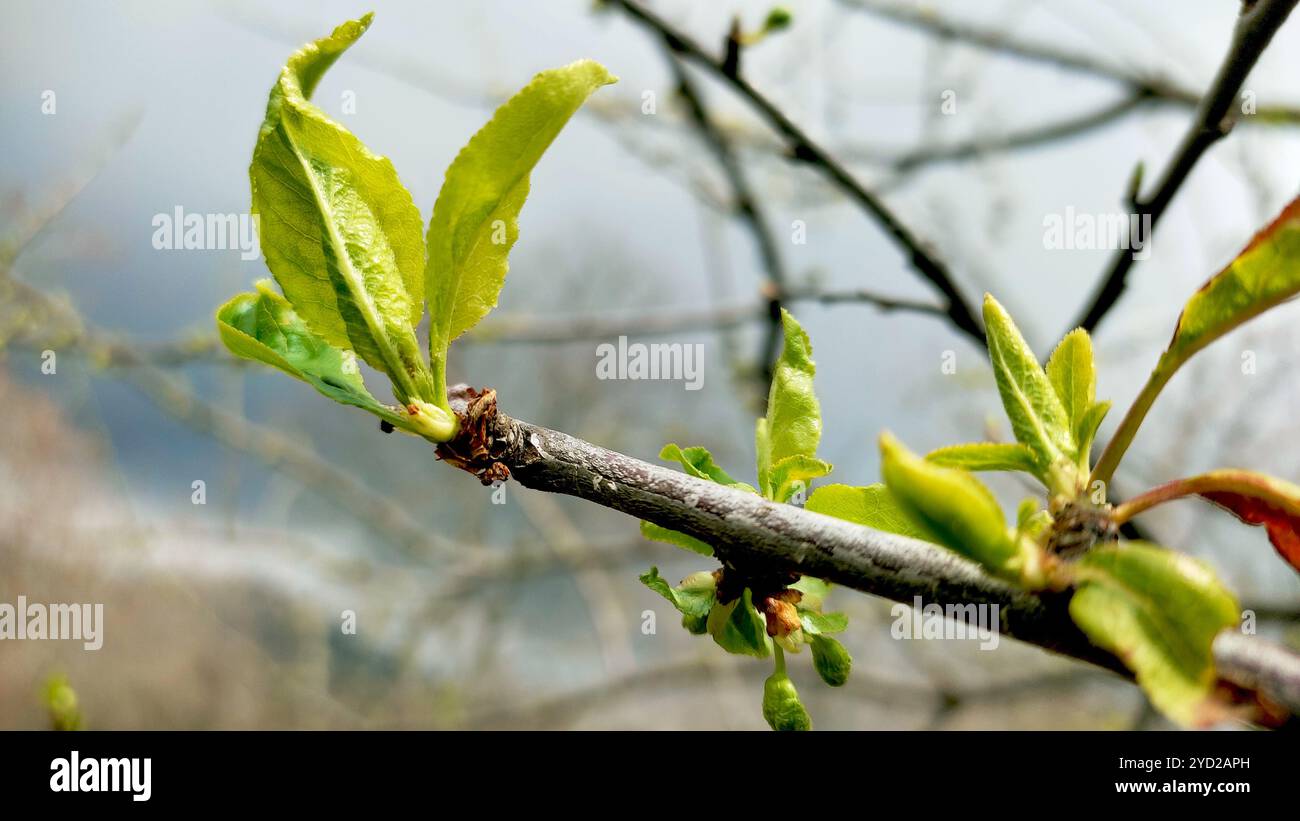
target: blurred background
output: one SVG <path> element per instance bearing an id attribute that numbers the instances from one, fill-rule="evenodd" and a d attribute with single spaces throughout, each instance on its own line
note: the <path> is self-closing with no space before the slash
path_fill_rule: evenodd
<path id="1" fill-rule="evenodd" d="M 371 417 L 331 403 L 284 375 L 235 361 L 214 345 L 213 310 L 268 271 L 236 249 L 155 249 L 156 214 L 245 214 L 249 208 L 247 166 L 270 86 L 291 51 L 373 7 L 373 28 L 324 78 L 314 100 L 395 165 L 427 221 L 446 165 L 497 105 L 538 71 L 590 56 L 621 77 L 580 111 L 537 168 L 499 311 L 452 350 L 451 380 L 495 387 L 507 412 L 652 461 L 664 443 L 703 444 L 736 477 L 753 482 L 752 420 L 760 411 L 769 283 L 810 295 L 868 290 L 918 304 L 939 301 L 877 225 L 809 165 L 790 161 L 768 125 L 716 77 L 688 66 L 685 76 L 712 129 L 700 129 L 662 39 L 618 10 L 581 2 L 39 2 L 6 3 L 0 87 L 0 601 L 103 602 L 105 643 L 96 653 L 68 641 L 0 641 L 0 728 L 50 727 L 43 687 L 65 676 L 88 728 L 764 728 L 758 704 L 769 663 L 731 656 L 678 628 L 676 614 L 636 579 L 652 564 L 673 581 L 712 562 L 641 538 L 635 520 L 583 502 L 505 486 L 503 502 L 410 438 L 382 435 Z M 1224 55 L 1239 4 L 1225 1 L 1009 0 L 892 5 L 871 0 L 814 0 L 791 4 L 793 25 L 744 49 L 743 75 L 835 155 L 947 261 L 969 301 L 990 290 L 1010 309 L 1038 354 L 1046 355 L 1083 306 L 1114 252 L 1047 248 L 1047 215 L 1120 213 L 1135 164 L 1144 161 L 1150 186 L 1188 126 L 1193 106 Z M 854 673 L 842 691 L 821 686 L 804 655 L 791 670 L 818 728 L 1162 728 L 1136 688 L 1110 675 L 1010 641 L 983 652 L 974 641 L 893 641 L 889 602 L 837 589 L 829 606 L 849 612 Z M 917 450 L 1008 434 L 984 352 L 933 313 L 808 298 L 790 304 L 813 340 L 825 426 L 821 452 L 840 483 L 877 481 L 876 433 L 887 426 Z M 1300 115 L 1247 117 L 1202 160 L 1158 228 L 1152 252 L 1096 335 L 1102 396 L 1116 402 L 1100 438 L 1110 434 L 1167 340 L 1182 303 L 1298 191 Z M 1163 394 L 1115 481 L 1120 495 L 1213 466 L 1243 466 L 1300 480 L 1294 416 L 1300 404 L 1300 321 L 1290 305 L 1254 322 L 1196 358 Z M 1300 646 L 1300 587 L 1262 533 L 1190 500 L 1144 517 L 1154 538 L 1210 561 L 1272 636 Z M 703 389 L 668 381 L 600 381 L 595 347 L 618 338 L 704 344 Z M 656 0 L 649 7 L 720 55 L 732 19 L 757 32 L 771 2 Z M 1288 22 L 1245 85 L 1262 108 L 1300 110 L 1300 20 Z M 735 182 L 714 149 L 726 144 L 752 192 L 761 228 L 737 213 Z M 1033 489 L 997 475 L 990 480 L 1009 507 Z M 385 381 L 370 374 L 371 391 L 387 401 Z M 341 629 L 344 611 L 356 613 L 355 635 Z M 1138 95 L 1147 82 L 1171 93 Z"/>

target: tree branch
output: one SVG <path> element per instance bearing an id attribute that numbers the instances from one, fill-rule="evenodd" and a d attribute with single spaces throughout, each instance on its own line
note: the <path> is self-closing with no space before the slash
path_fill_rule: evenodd
<path id="1" fill-rule="evenodd" d="M 1230 131 L 1236 118 L 1235 107 L 1241 87 L 1274 35 L 1297 4 L 1297 0 L 1250 0 L 1245 3 L 1234 30 L 1228 51 L 1212 85 L 1203 98 L 1192 121 L 1155 191 L 1146 199 L 1134 196 L 1132 206 L 1143 224 L 1149 218 L 1150 234 L 1203 154 Z M 1128 242 L 1129 248 L 1118 250 L 1110 268 L 1075 325 L 1092 332 L 1118 300 L 1126 286 L 1127 275 L 1141 249 Z M 1146 248 L 1153 238 L 1149 235 L 1143 238 L 1142 246 Z"/>
<path id="2" fill-rule="evenodd" d="M 480 395 L 463 385 L 452 388 L 452 408 L 466 420 L 459 440 L 439 447 L 439 456 L 489 482 L 501 476 L 501 466 L 526 488 L 578 497 L 698 538 L 713 546 L 720 562 L 750 572 L 781 571 L 808 575 L 909 604 L 918 595 L 928 602 L 998 605 L 1002 634 L 1130 676 L 1119 660 L 1092 645 L 1068 616 L 1068 594 L 1026 591 L 988 575 L 974 563 L 930 543 L 864 527 L 695 478 L 618 453 L 553 430 L 519 421 L 497 412 L 494 394 Z M 1300 710 L 1300 658 L 1260 640 L 1225 631 L 1214 644 L 1222 676 L 1238 686 L 1258 691 L 1295 714 Z"/>
<path id="3" fill-rule="evenodd" d="M 756 89 L 736 71 L 728 71 L 726 66 L 686 35 L 634 0 L 611 0 L 637 22 L 657 33 L 674 52 L 708 70 L 741 94 L 785 140 L 793 157 L 820 169 L 830 180 L 872 217 L 907 254 L 912 265 L 923 278 L 942 294 L 946 301 L 945 313 L 955 328 L 983 346 L 985 342 L 984 330 L 956 286 L 948 269 L 877 196 L 865 188 L 844 166 L 813 140 L 773 103 Z"/>
<path id="4" fill-rule="evenodd" d="M 1134 92 L 1153 100 L 1161 100 L 1190 107 L 1195 106 L 1202 95 L 1149 72 L 1129 69 L 1085 53 L 1067 50 L 1056 44 L 1047 44 L 1017 37 L 1001 29 L 986 28 L 975 24 L 949 19 L 934 13 L 931 9 L 878 0 L 839 0 L 841 5 L 929 33 L 937 37 L 963 42 L 996 53 L 1121 83 Z M 1300 108 L 1293 106 L 1262 106 L 1257 111 L 1259 119 L 1270 122 L 1300 123 Z"/>
<path id="5" fill-rule="evenodd" d="M 716 158 L 732 190 L 732 207 L 750 231 L 769 281 L 767 305 L 767 330 L 764 336 L 759 362 L 764 384 L 770 382 L 774 365 L 782 341 L 781 320 L 781 295 L 787 281 L 784 265 L 775 239 L 768 226 L 742 166 L 729 140 L 713 122 L 706 109 L 701 95 L 674 51 L 669 47 L 665 50 L 681 96 L 699 133 Z"/>
<path id="6" fill-rule="evenodd" d="M 917 149 L 900 153 L 885 161 L 890 169 L 903 175 L 935 163 L 960 161 L 1063 140 L 1086 133 L 1118 120 L 1153 98 L 1146 93 L 1139 91 L 1088 112 L 1041 125 L 1007 133 L 974 137 L 967 140 Z"/>
<path id="7" fill-rule="evenodd" d="M 134 385 L 161 411 L 232 449 L 255 456 L 269 468 L 284 473 L 354 515 L 365 526 L 389 539 L 408 560 L 424 560 L 435 554 L 446 556 L 457 555 L 456 545 L 416 521 L 405 508 L 315 452 L 274 429 L 253 422 L 238 413 L 207 402 L 132 343 L 87 325 L 75 308 L 12 276 L 0 275 L 0 305 L 35 311 L 43 326 L 43 339 L 33 340 L 23 335 L 16 346 L 38 351 L 43 349 L 76 350 L 98 364 L 124 368 L 128 373 L 125 381 Z M 212 355 L 219 343 L 214 339 L 210 346 L 184 341 L 158 347 L 164 364 L 184 364 L 193 354 Z M 0 335 L 0 352 L 11 343 Z"/>
<path id="8" fill-rule="evenodd" d="M 769 302 L 704 309 L 666 309 L 660 313 L 582 315 L 553 317 L 501 314 L 490 317 L 460 340 L 460 344 L 481 345 L 553 345 L 606 340 L 620 336 L 664 336 L 692 332 L 724 331 L 768 318 Z M 53 346 L 94 356 L 98 365 L 108 368 L 177 367 L 196 362 L 212 361 L 235 367 L 246 367 L 249 361 L 231 357 L 214 334 L 199 333 L 157 343 L 141 342 L 123 338 L 90 338 L 77 330 L 60 331 L 55 334 L 20 332 L 15 347 L 39 350 Z M 934 303 L 880 294 L 867 289 L 826 290 L 798 287 L 778 292 L 781 303 L 813 302 L 825 305 L 868 305 L 884 312 L 904 311 L 946 318 L 945 308 Z M 6 294 L 0 282 L 0 298 Z"/>

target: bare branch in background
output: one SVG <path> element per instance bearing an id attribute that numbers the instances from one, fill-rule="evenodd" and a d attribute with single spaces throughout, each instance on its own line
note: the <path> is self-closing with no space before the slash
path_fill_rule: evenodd
<path id="1" fill-rule="evenodd" d="M 713 123 L 700 94 L 669 42 L 665 40 L 669 62 L 680 94 L 700 134 L 716 158 L 731 187 L 734 212 L 750 230 L 769 282 L 767 306 L 768 322 L 759 361 L 764 383 L 769 382 L 781 342 L 781 294 L 787 282 L 784 265 L 775 239 L 749 183 L 746 173 L 729 140 Z"/>
<path id="2" fill-rule="evenodd" d="M 1274 35 L 1297 5 L 1297 0 L 1255 0 L 1244 5 L 1232 36 L 1228 51 L 1210 88 L 1202 99 L 1191 123 L 1154 192 L 1145 198 L 1135 191 L 1131 205 L 1134 212 L 1144 223 L 1149 218 L 1148 234 L 1152 231 L 1205 152 L 1228 133 L 1236 120 L 1236 108 L 1241 87 Z M 1111 266 L 1075 325 L 1092 332 L 1116 303 L 1125 289 L 1127 276 L 1141 249 L 1128 242 L 1129 247 L 1118 251 Z M 1149 235 L 1142 238 L 1142 247 L 1147 247 L 1153 238 Z"/>
<path id="3" fill-rule="evenodd" d="M 573 722 L 592 710 L 652 688 L 692 686 L 707 683 L 708 678 L 725 665 L 708 658 L 686 658 L 639 670 L 631 674 L 541 699 L 522 706 L 471 710 L 461 725 L 467 727 L 562 726 Z M 1057 693 L 1101 676 L 1088 671 L 1071 670 L 1067 672 L 1020 678 L 1005 683 L 957 688 L 930 688 L 872 675 L 868 672 L 856 672 L 841 690 L 846 697 L 877 705 L 929 707 L 946 715 L 964 707 L 1038 693 Z"/>
<path id="4" fill-rule="evenodd" d="M 609 313 L 572 317 L 503 314 L 489 318 L 464 337 L 464 342 L 477 345 L 546 345 L 607 340 L 620 335 L 650 337 L 683 333 L 723 331 L 764 320 L 768 317 L 768 302 L 756 304 L 621 315 Z M 78 348 L 83 355 L 92 355 L 102 367 L 125 368 L 142 366 L 175 367 L 198 361 L 211 361 L 242 368 L 247 362 L 229 356 L 214 335 L 203 333 L 159 343 L 139 343 L 98 336 L 87 346 L 80 337 L 63 333 L 59 337 L 61 344 Z M 823 290 L 814 288 L 797 288 L 778 293 L 783 303 L 813 302 L 825 305 L 867 305 L 885 312 L 903 311 L 946 317 L 943 307 L 931 303 L 879 294 L 866 289 Z M 31 339 L 29 347 L 44 343 Z"/>
<path id="5" fill-rule="evenodd" d="M 907 255 L 911 264 L 946 300 L 945 313 L 955 328 L 982 346 L 985 342 L 983 329 L 953 280 L 949 270 L 876 195 L 869 191 L 842 165 L 737 72 L 728 72 L 724 64 L 679 30 L 634 0 L 611 0 L 612 4 L 623 8 L 631 18 L 660 35 L 674 52 L 708 70 L 741 94 L 786 141 L 792 156 L 819 169 L 875 220 Z"/>
<path id="6" fill-rule="evenodd" d="M 51 333 L 48 338 L 32 344 L 20 338 L 19 347 L 45 348 L 74 346 L 92 360 L 126 367 L 127 379 L 165 413 L 233 449 L 255 456 L 271 469 L 278 470 L 325 496 L 385 537 L 411 558 L 428 559 L 432 552 L 448 556 L 457 554 L 456 546 L 438 536 L 410 516 L 402 506 L 367 486 L 363 481 L 273 429 L 250 421 L 241 415 L 204 401 L 179 379 L 149 361 L 136 356 L 131 345 L 86 325 L 71 306 L 59 303 L 40 290 L 10 276 L 0 277 L 0 293 L 10 305 L 20 299 L 67 331 Z"/>
<path id="7" fill-rule="evenodd" d="M 937 145 L 900 153 L 887 160 L 888 166 L 896 172 L 905 174 L 931 164 L 980 158 L 1017 149 L 1058 142 L 1081 135 L 1116 121 L 1135 110 L 1151 98 L 1145 93 L 1137 92 L 1090 112 L 1072 116 L 1044 125 L 998 135 L 981 136 L 958 142 Z"/>
<path id="8" fill-rule="evenodd" d="M 1115 64 L 1100 57 L 1065 49 L 1057 44 L 1042 43 L 1018 37 L 1006 31 L 944 17 L 930 9 L 879 0 L 838 0 L 842 6 L 862 11 L 883 19 L 918 29 L 936 36 L 962 42 L 1004 55 L 1066 69 L 1087 75 L 1120 83 L 1128 87 L 1133 94 L 1148 99 L 1165 101 L 1190 107 L 1196 106 L 1202 96 L 1193 90 L 1182 87 L 1152 72 L 1136 70 Z M 1261 121 L 1300 123 L 1300 106 L 1261 106 L 1256 114 Z"/>
<path id="9" fill-rule="evenodd" d="M 626 674 L 635 668 L 635 656 L 629 640 L 632 630 L 624 608 L 618 597 L 615 579 L 605 563 L 588 561 L 596 554 L 582 531 L 561 507 L 555 497 L 542 494 L 520 494 L 519 503 L 527 520 L 534 526 L 542 540 L 572 575 L 575 585 L 586 604 L 607 674 L 614 677 Z"/>

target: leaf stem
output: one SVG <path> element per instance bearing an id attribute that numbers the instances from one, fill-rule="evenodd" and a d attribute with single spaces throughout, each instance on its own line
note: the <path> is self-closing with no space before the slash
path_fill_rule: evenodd
<path id="1" fill-rule="evenodd" d="M 1099 481 L 1109 483 L 1119 463 L 1135 437 L 1138 430 L 1157 397 L 1177 369 L 1177 363 L 1173 367 L 1162 357 L 1133 403 L 1127 411 L 1115 433 L 1108 442 L 1091 474 L 1089 484 Z"/>
<path id="2" fill-rule="evenodd" d="M 430 362 L 430 377 L 433 395 L 428 399 L 434 404 L 446 411 L 451 411 L 450 401 L 446 385 L 446 347 L 440 353 L 431 355 Z"/>
<path id="3" fill-rule="evenodd" d="M 1160 485 L 1132 498 L 1112 510 L 1110 517 L 1117 524 L 1121 524 L 1157 505 L 1199 492 L 1193 479 L 1179 479 Z"/>
<path id="4" fill-rule="evenodd" d="M 1211 493 L 1231 493 L 1262 500 L 1288 514 L 1295 514 L 1300 505 L 1300 500 L 1287 490 L 1288 484 L 1262 474 L 1234 469 L 1220 469 L 1167 482 L 1130 499 L 1114 508 L 1110 517 L 1119 525 L 1155 506 L 1176 499 L 1192 495 Z"/>

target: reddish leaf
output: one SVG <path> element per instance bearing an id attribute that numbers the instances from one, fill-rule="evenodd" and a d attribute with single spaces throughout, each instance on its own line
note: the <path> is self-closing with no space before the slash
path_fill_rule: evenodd
<path id="1" fill-rule="evenodd" d="M 1224 491 L 1214 491 L 1200 494 L 1205 498 L 1229 511 L 1246 524 L 1264 526 L 1271 542 L 1281 556 L 1296 570 L 1300 572 L 1300 516 L 1294 515 L 1260 498 Z"/>
<path id="2" fill-rule="evenodd" d="M 1117 525 L 1154 506 L 1178 498 L 1197 495 L 1225 509 L 1247 524 L 1264 526 L 1271 542 L 1285 561 L 1300 573 L 1300 486 L 1266 475 L 1241 469 L 1222 469 L 1164 484 L 1133 498 L 1113 510 L 1112 517 Z"/>

